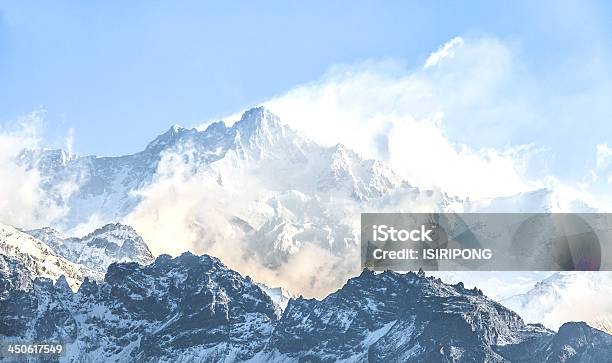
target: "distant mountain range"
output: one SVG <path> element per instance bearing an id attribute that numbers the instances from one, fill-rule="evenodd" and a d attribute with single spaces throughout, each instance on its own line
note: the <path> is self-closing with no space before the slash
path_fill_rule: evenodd
<path id="1" fill-rule="evenodd" d="M 561 319 L 572 317 L 579 317 L 586 320 L 591 325 L 612 334 L 612 272 L 597 271 L 576 273 L 572 272 L 557 272 L 546 279 L 537 283 L 533 288 L 526 292 L 500 300 L 504 305 L 520 313 L 527 322 L 539 322 L 551 327 L 556 327 Z"/>
<path id="2" fill-rule="evenodd" d="M 550 190 L 545 189 L 485 200 L 470 200 L 449 196 L 442 191 L 422 190 L 399 176 L 384 162 L 365 159 L 342 144 L 329 147 L 318 145 L 281 122 L 279 118 L 263 107 L 247 110 L 234 125 L 228 128 L 222 121 L 210 124 L 205 130 L 188 129 L 175 125 L 147 145 L 143 151 L 130 155 L 114 157 L 80 156 L 61 150 L 25 150 L 20 157 L 21 164 L 40 170 L 45 190 L 61 205 L 69 207 L 68 214 L 53 223 L 65 230 L 93 219 L 103 224 L 120 220 L 130 214 L 142 200 L 142 195 L 138 192 L 165 176 L 167 163 L 173 161 L 185 166 L 184 173 L 191 175 L 202 174 L 228 193 L 250 182 L 236 177 L 250 177 L 257 180 L 258 186 L 270 194 L 269 202 L 299 203 L 288 192 L 324 204 L 326 198 L 350 199 L 359 205 L 378 209 L 401 206 L 401 202 L 416 201 L 427 202 L 429 211 L 545 212 L 569 209 L 576 212 L 594 211 L 594 209 L 576 200 L 566 199 Z M 76 191 L 67 195 L 58 192 L 57 186 L 75 182 Z M 249 223 L 248 215 L 237 215 Z M 316 211 L 308 211 L 316 218 Z M 288 205 L 289 212 L 295 209 Z"/>
<path id="3" fill-rule="evenodd" d="M 294 131 L 268 110 L 260 107 L 248 110 L 231 127 L 219 121 L 201 130 L 173 126 L 136 154 L 116 157 L 79 156 L 60 150 L 28 150 L 21 155 L 20 163 L 40 171 L 43 190 L 69 212 L 52 224 L 55 228 L 80 234 L 108 223 L 120 222 L 131 225 L 149 242 L 154 254 L 167 253 L 176 255 L 186 250 L 216 255 L 234 268 L 310 296 L 321 296 L 340 287 L 348 278 L 359 273 L 359 214 L 364 211 L 531 212 L 558 211 L 568 207 L 575 211 L 593 211 L 590 207 L 578 201 L 564 198 L 554 191 L 544 189 L 484 200 L 474 200 L 449 195 L 439 190 L 424 190 L 403 179 L 384 162 L 365 159 L 344 145 L 322 146 Z M 296 261 L 311 260 L 317 255 L 317 267 L 293 276 Z M 75 190 L 67 195 L 66 189 Z"/>
<path id="4" fill-rule="evenodd" d="M 173 127 L 136 154 L 117 157 L 78 156 L 61 150 L 25 150 L 19 162 L 40 172 L 43 190 L 68 213 L 48 227 L 25 231 L 0 224 L 0 312 L 0 331 L 5 339 L 58 339 L 71 342 L 72 355 L 65 359 L 78 362 L 77 352 L 94 361 L 191 361 L 199 359 L 203 361 L 432 361 L 605 362 L 610 355 L 610 336 L 583 323 L 565 323 L 556 334 L 542 326 L 525 324 L 518 314 L 485 297 L 478 289 L 465 289 L 462 284 L 450 285 L 424 275 L 359 272 L 359 215 L 362 211 L 515 212 L 594 211 L 589 206 L 545 189 L 485 200 L 473 200 L 449 195 L 439 190 L 424 190 L 403 179 L 383 162 L 365 159 L 343 145 L 321 146 L 298 134 L 262 107 L 246 111 L 236 124 L 213 123 L 204 130 Z M 527 322 L 546 322 L 549 326 L 563 323 L 556 308 L 564 303 L 563 297 L 576 293 L 578 284 L 554 282 L 584 276 L 570 273 L 552 277 L 530 291 L 501 302 L 525 316 Z M 211 253 L 239 272 L 232 271 L 214 257 L 183 254 L 176 258 L 153 255 L 166 251 L 176 254 L 186 250 Z M 594 288 L 608 290 L 612 279 L 608 273 L 591 282 Z M 609 326 L 608 315 L 588 322 L 602 330 Z M 297 298 L 286 290 L 318 297 L 322 300 Z"/>

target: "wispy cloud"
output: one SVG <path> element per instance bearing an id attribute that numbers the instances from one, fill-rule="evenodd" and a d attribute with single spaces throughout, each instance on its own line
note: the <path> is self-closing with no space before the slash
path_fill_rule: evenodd
<path id="1" fill-rule="evenodd" d="M 67 213 L 66 207 L 45 192 L 41 186 L 42 179 L 40 174 L 36 168 L 29 168 L 27 164 L 20 160 L 24 148 L 33 150 L 42 148 L 40 140 L 40 132 L 44 115 L 44 110 L 39 110 L 26 115 L 13 123 L 17 126 L 13 129 L 0 129 L 0 221 L 15 226 L 28 228 L 39 227 L 43 225 L 50 225 L 53 221 Z M 74 189 L 71 184 L 54 185 L 54 190 L 61 196 L 66 198 Z"/>
<path id="2" fill-rule="evenodd" d="M 455 54 L 455 48 L 463 46 L 464 42 L 463 38 L 457 37 L 452 39 L 439 48 L 437 51 L 432 53 L 427 59 L 424 65 L 424 68 L 428 68 L 432 67 L 436 65 L 446 58 L 452 58 Z"/>
<path id="3" fill-rule="evenodd" d="M 479 122 L 496 123 L 497 115 L 513 112 L 516 105 L 506 104 L 498 89 L 512 77 L 514 61 L 509 47 L 497 39 L 487 38 L 466 41 L 461 38 L 454 38 L 429 56 L 424 66 L 414 69 L 407 69 L 398 62 L 368 62 L 351 66 L 339 66 L 331 69 L 321 80 L 296 87 L 285 94 L 264 103 L 284 120 L 313 139 L 325 144 L 342 142 L 366 156 L 387 161 L 409 181 L 426 188 L 440 188 L 450 193 L 475 197 L 507 195 L 535 187 L 523 176 L 522 169 L 531 149 L 523 144 L 498 148 L 471 148 L 464 139 L 454 141 L 447 133 L 449 120 L 464 119 L 467 131 L 475 132 L 473 116 L 481 112 Z"/>
<path id="4" fill-rule="evenodd" d="M 569 119 L 570 115 L 578 113 L 585 118 L 593 118 L 594 129 L 604 129 L 604 120 L 592 110 L 606 107 L 600 96 L 608 89 L 608 83 L 595 81 L 581 89 L 568 88 L 555 78 L 571 79 L 571 75 L 535 75 L 521 56 L 520 46 L 494 37 L 466 38 L 457 37 L 452 39 L 430 55 L 422 66 L 408 67 L 401 61 L 368 61 L 358 64 L 332 67 L 321 79 L 297 87 L 264 103 L 285 121 L 311 138 L 325 144 L 344 143 L 368 157 L 386 160 L 409 181 L 426 188 L 440 188 L 452 194 L 474 197 L 487 197 L 505 195 L 536 188 L 562 185 L 588 193 L 588 185 L 580 183 L 596 160 L 588 143 L 593 142 L 592 135 L 579 142 L 575 130 L 578 121 Z M 567 115 L 559 112 L 559 104 L 568 109 Z M 582 154 L 581 164 L 576 164 L 576 154 Z M 585 64 L 581 64 L 575 68 L 577 74 Z"/>

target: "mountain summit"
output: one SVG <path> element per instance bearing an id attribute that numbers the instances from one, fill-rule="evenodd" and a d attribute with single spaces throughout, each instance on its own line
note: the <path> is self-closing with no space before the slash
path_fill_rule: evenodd
<path id="1" fill-rule="evenodd" d="M 240 120 L 234 124 L 235 131 L 243 132 L 245 136 L 247 135 L 252 136 L 252 134 L 269 132 L 276 130 L 282 129 L 284 125 L 283 125 L 278 117 L 264 107 L 257 107 L 248 110 L 243 113 Z"/>
<path id="2" fill-rule="evenodd" d="M 170 147 L 178 141 L 179 141 L 182 136 L 189 132 L 193 132 L 196 130 L 189 130 L 181 126 L 174 124 L 176 125 L 171 126 L 169 130 L 156 138 L 150 143 L 146 146 L 145 150 L 150 152 L 157 153 L 161 152 L 166 148 Z"/>
<path id="3" fill-rule="evenodd" d="M 27 233 L 43 241 L 55 251 L 70 261 L 86 266 L 91 269 L 104 273 L 110 264 L 116 262 L 134 262 L 145 265 L 153 262 L 154 258 L 147 245 L 131 226 L 115 223 L 103 226 L 83 237 L 67 237 L 50 227 L 27 231 Z"/>

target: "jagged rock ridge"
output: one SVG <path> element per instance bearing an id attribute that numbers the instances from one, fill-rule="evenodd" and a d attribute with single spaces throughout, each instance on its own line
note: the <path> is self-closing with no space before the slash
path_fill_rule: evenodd
<path id="1" fill-rule="evenodd" d="M 506 362 L 511 361 L 540 362 L 604 362 L 612 356 L 612 337 L 581 323 L 567 323 L 556 334 L 538 325 L 526 325 L 518 315 L 486 297 L 477 289 L 465 289 L 462 284 L 448 285 L 435 278 L 413 273 L 401 274 L 389 272 L 377 274 L 367 271 L 347 282 L 343 288 L 321 300 L 297 298 L 291 300 L 281 317 L 277 316 L 273 302 L 252 280 L 228 269 L 218 259 L 186 253 L 174 259 L 166 255 L 161 256 L 152 264 L 144 266 L 133 263 L 118 263 L 110 266 L 103 282 L 98 284 L 87 280 L 76 293 L 71 292 L 63 278 L 54 283 L 44 278 L 35 279 L 31 291 L 11 290 L 0 302 L 0 330 L 7 339 L 61 340 L 69 342 L 67 361 L 195 361 L 334 361 L 339 360 L 385 362 L 392 361 Z"/>

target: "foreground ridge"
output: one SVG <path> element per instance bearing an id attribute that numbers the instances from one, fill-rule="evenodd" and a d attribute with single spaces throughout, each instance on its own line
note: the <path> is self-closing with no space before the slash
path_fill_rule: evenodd
<path id="1" fill-rule="evenodd" d="M 450 285 L 421 273 L 376 273 L 366 270 L 350 280 L 340 289 L 322 300 L 299 298 L 291 299 L 280 317 L 273 301 L 254 281 L 227 268 L 215 257 L 185 253 L 178 257 L 160 256 L 152 264 L 144 266 L 134 263 L 114 263 L 110 265 L 103 282 L 97 283 L 87 279 L 74 294 L 61 277 L 55 284 L 46 278 L 35 278 L 31 290 L 7 290 L 0 301 L 0 330 L 3 340 L 57 340 L 69 343 L 67 361 L 86 359 L 93 361 L 190 361 L 194 360 L 235 362 L 248 360 L 263 361 L 333 361 L 341 359 L 356 361 L 410 361 L 503 362 L 507 361 L 560 362 L 570 361 L 601 362 L 612 356 L 612 337 L 583 323 L 566 323 L 557 334 L 540 326 L 525 324 L 519 315 L 486 297 L 477 289 L 466 289 L 462 283 Z M 5 274 L 0 273 L 0 286 L 7 286 Z"/>

